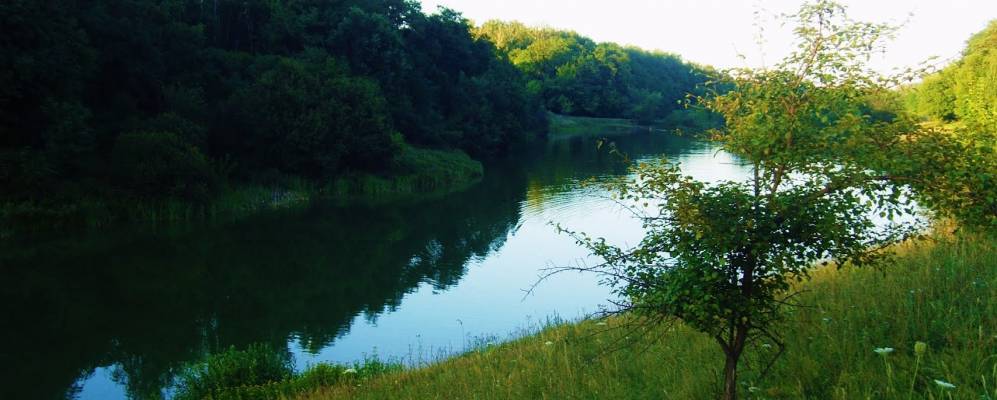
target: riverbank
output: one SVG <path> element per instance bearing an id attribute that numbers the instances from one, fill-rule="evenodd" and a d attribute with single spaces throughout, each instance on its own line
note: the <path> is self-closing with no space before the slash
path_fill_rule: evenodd
<path id="1" fill-rule="evenodd" d="M 462 152 L 427 149 L 405 146 L 395 160 L 393 165 L 382 174 L 358 173 L 345 175 L 329 182 L 318 182 L 291 176 L 275 176 L 256 182 L 229 183 L 222 186 L 220 192 L 205 203 L 197 203 L 176 199 L 155 199 L 137 198 L 109 187 L 95 186 L 87 193 L 69 194 L 43 201 L 0 202 L 0 240 L 24 233 L 69 229 L 92 230 L 122 223 L 157 225 L 209 220 L 235 220 L 270 210 L 283 210 L 304 207 L 315 201 L 329 201 L 337 203 L 396 201 L 438 196 L 465 189 L 483 177 L 483 165 Z"/>
<path id="2" fill-rule="evenodd" d="M 644 132 L 660 132 L 672 134 L 697 134 L 721 126 L 722 122 L 718 117 L 698 109 L 684 109 L 671 112 L 665 118 L 654 121 L 650 124 L 640 123 L 630 119 L 614 118 L 600 118 L 573 116 L 549 113 L 548 118 L 549 125 L 548 138 L 553 139 L 560 139 L 577 136 L 598 135 L 613 135 Z"/>
<path id="3" fill-rule="evenodd" d="M 754 343 L 742 373 L 745 398 L 785 398 L 884 399 L 997 398 L 997 301 L 997 238 L 992 234 L 934 234 L 926 240 L 899 245 L 896 263 L 870 268 L 824 269 L 802 287 L 801 307 L 794 309 L 781 329 L 787 349 L 766 379 L 758 376 L 763 363 L 776 352 L 772 343 Z M 548 328 L 537 334 L 503 344 L 487 346 L 424 368 L 389 373 L 351 384 L 327 386 L 300 397 L 304 399 L 502 398 L 666 398 L 687 399 L 716 397 L 723 359 L 716 344 L 708 337 L 679 326 L 673 329 L 627 330 L 621 320 L 587 321 Z M 929 350 L 919 359 L 913 351 L 915 342 L 926 342 Z"/>

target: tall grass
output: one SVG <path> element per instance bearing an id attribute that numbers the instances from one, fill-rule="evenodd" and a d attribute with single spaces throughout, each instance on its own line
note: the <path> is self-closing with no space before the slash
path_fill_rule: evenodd
<path id="1" fill-rule="evenodd" d="M 331 364 L 319 364 L 311 366 L 300 373 L 295 373 L 290 354 L 266 345 L 257 344 L 240 351 L 234 348 L 208 356 L 204 360 L 186 365 L 180 372 L 173 400 L 235 399 L 242 400 L 277 399 L 331 385 L 344 385 L 355 386 L 376 376 L 401 370 L 400 364 L 388 363 L 372 358 L 348 366 Z"/>
<path id="2" fill-rule="evenodd" d="M 549 123 L 548 138 L 552 139 L 575 136 L 617 134 L 629 133 L 640 127 L 629 119 L 579 117 L 554 114 L 549 114 Z"/>
<path id="3" fill-rule="evenodd" d="M 785 336 L 786 351 L 766 377 L 759 374 L 777 349 L 772 343 L 753 343 L 742 366 L 741 382 L 744 399 L 997 399 L 997 238 L 994 234 L 965 233 L 933 235 L 932 239 L 899 245 L 895 262 L 872 268 L 823 269 L 809 282 L 801 285 L 798 301 L 806 306 L 794 308 L 778 331 Z M 680 326 L 631 331 L 620 319 L 605 321 L 586 321 L 549 328 L 533 336 L 476 351 L 423 368 L 388 374 L 365 383 L 362 387 L 335 385 L 301 396 L 305 399 L 440 399 L 453 398 L 496 399 L 710 399 L 718 396 L 723 358 L 717 346 L 709 337 Z"/>
<path id="4" fill-rule="evenodd" d="M 415 148 L 405 145 L 385 175 L 377 175 L 368 173 L 349 175 L 337 179 L 328 187 L 324 188 L 323 194 L 331 198 L 346 201 L 381 201 L 394 198 L 425 194 L 447 193 L 463 189 L 480 180 L 484 174 L 482 164 L 460 151 L 451 151 Z"/>
<path id="5" fill-rule="evenodd" d="M 330 181 L 317 181 L 275 173 L 266 173 L 254 182 L 223 185 L 218 195 L 205 202 L 194 202 L 171 198 L 152 199 L 133 195 L 113 188 L 94 188 L 93 192 L 72 193 L 45 202 L 31 201 L 0 201 L 0 240 L 7 239 L 19 234 L 70 229 L 99 229 L 118 223 L 134 223 L 146 225 L 173 225 L 199 221 L 226 221 L 240 219 L 263 211 L 290 209 L 304 207 L 318 200 L 331 200 L 339 202 L 379 202 L 417 199 L 463 190 L 483 177 L 483 165 L 462 152 L 415 148 L 405 145 L 401 153 L 383 174 L 361 173 L 346 174 Z"/>

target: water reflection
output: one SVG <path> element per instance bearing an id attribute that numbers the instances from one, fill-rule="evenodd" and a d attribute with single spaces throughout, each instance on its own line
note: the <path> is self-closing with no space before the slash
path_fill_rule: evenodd
<path id="1" fill-rule="evenodd" d="M 590 276 L 568 276 L 543 286 L 537 295 L 523 299 L 523 291 L 547 263 L 585 262 L 585 252 L 546 224 L 553 220 L 586 231 L 615 234 L 615 240 L 634 243 L 640 238 L 639 225 L 577 182 L 588 177 L 624 174 L 626 167 L 604 149 L 597 150 L 593 136 L 553 141 L 516 160 L 489 168 L 485 180 L 465 192 L 412 204 L 321 206 L 302 211 L 273 213 L 232 224 L 156 233 L 117 232 L 38 243 L 4 243 L 0 257 L 0 270 L 6 281 L 0 292 L 6 328 L 0 331 L 0 361 L 8 370 L 0 379 L 0 398 L 153 398 L 161 396 L 182 364 L 222 348 L 265 342 L 293 353 L 300 365 L 320 361 L 351 361 L 375 351 L 385 357 L 411 357 L 442 349 L 460 350 L 470 336 L 504 334 L 555 311 L 569 317 L 593 310 L 608 294 Z M 615 137 L 617 147 L 637 160 L 668 154 L 704 173 L 721 176 L 737 173 L 736 165 L 716 161 L 709 147 L 661 133 Z"/>

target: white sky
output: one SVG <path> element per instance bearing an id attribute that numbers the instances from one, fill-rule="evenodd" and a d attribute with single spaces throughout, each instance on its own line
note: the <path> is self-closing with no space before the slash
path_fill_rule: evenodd
<path id="1" fill-rule="evenodd" d="M 687 60 L 723 68 L 770 64 L 783 56 L 792 40 L 791 32 L 772 20 L 771 15 L 794 12 L 803 0 L 434 0 L 423 0 L 423 10 L 433 12 L 439 4 L 452 8 L 478 23 L 491 19 L 516 20 L 531 25 L 540 25 L 575 31 L 598 42 L 614 42 L 675 53 Z M 884 72 L 894 68 L 913 66 L 933 56 L 946 60 L 958 55 L 971 35 L 983 29 L 990 20 L 997 19 L 997 0 L 842 0 L 852 18 L 866 21 L 898 23 L 910 19 L 885 54 L 872 62 L 875 67 Z M 761 52 L 756 42 L 757 30 L 754 26 L 754 11 L 764 9 L 767 44 Z M 745 55 L 746 59 L 737 58 L 739 53 Z"/>

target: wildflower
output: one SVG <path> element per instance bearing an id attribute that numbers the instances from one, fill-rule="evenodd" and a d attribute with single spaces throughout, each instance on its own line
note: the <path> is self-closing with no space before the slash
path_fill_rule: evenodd
<path id="1" fill-rule="evenodd" d="M 894 351 L 894 348 L 888 347 L 880 347 L 882 348 L 877 348 L 873 350 L 876 353 L 880 355 L 884 356 Z"/>
<path id="2" fill-rule="evenodd" d="M 948 382 L 936 379 L 934 381 L 936 385 L 937 385 L 942 388 L 947 389 L 953 389 L 957 387 L 953 384 Z"/>
<path id="3" fill-rule="evenodd" d="M 544 343 L 546 346 L 550 346 L 554 344 L 552 341 L 547 341 Z"/>
<path id="4" fill-rule="evenodd" d="M 357 372 L 357 370 L 353 368 L 348 368 L 341 373 L 346 374 L 356 374 Z"/>
<path id="5" fill-rule="evenodd" d="M 914 350 L 916 355 L 920 356 L 924 354 L 927 350 L 927 345 L 925 342 L 917 341 L 914 346 Z"/>

